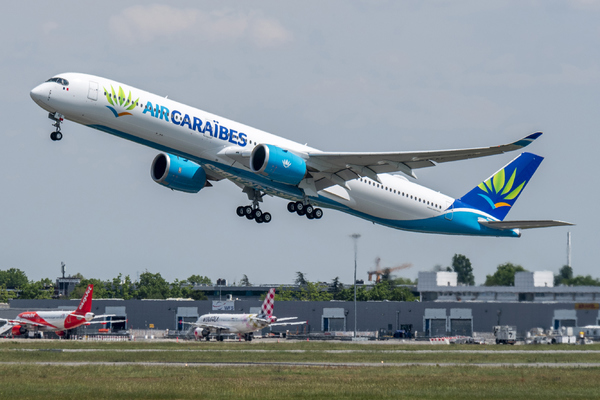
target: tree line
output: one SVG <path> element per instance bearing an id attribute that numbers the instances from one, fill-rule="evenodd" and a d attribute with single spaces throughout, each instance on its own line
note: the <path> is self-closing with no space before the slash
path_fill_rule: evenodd
<path id="1" fill-rule="evenodd" d="M 205 285 L 212 286 L 213 282 L 207 276 L 193 275 L 184 280 L 166 281 L 159 272 L 154 274 L 147 271 L 139 275 L 139 280 L 133 281 L 129 275 L 123 277 L 121 273 L 115 278 L 105 281 L 93 278 L 84 278 L 80 273 L 73 276 L 81 280 L 69 297 L 73 299 L 81 298 L 88 284 L 94 284 L 93 298 L 149 299 L 190 298 L 197 300 L 206 300 L 204 292 L 193 290 L 194 285 Z M 336 276 L 330 283 L 307 281 L 303 272 L 296 272 L 295 284 L 299 286 L 297 290 L 281 286 L 276 293 L 277 301 L 328 301 L 332 300 L 349 301 L 354 300 L 354 285 L 344 286 Z M 0 271 L 0 304 L 13 298 L 28 299 L 51 299 L 54 295 L 54 284 L 48 277 L 37 281 L 29 280 L 24 272 L 15 268 Z M 409 286 L 418 283 L 405 278 L 395 278 L 390 272 L 384 270 L 380 281 L 371 286 L 357 285 L 357 301 L 377 300 L 402 301 L 412 301 L 417 300 Z M 514 286 L 515 274 L 526 269 L 519 265 L 508 262 L 497 266 L 495 273 L 486 276 L 483 286 Z M 454 254 L 451 265 L 445 268 L 437 266 L 435 270 L 456 272 L 458 284 L 475 285 L 472 265 L 470 260 L 462 254 Z M 600 286 L 600 279 L 579 275 L 575 276 L 572 267 L 564 265 L 554 277 L 555 286 L 561 285 L 572 286 Z M 252 286 L 246 274 L 242 276 L 238 286 Z"/>
<path id="2" fill-rule="evenodd" d="M 304 273 L 300 272 L 296 272 L 296 279 L 294 283 L 299 286 L 298 290 L 293 289 L 288 287 L 280 286 L 276 292 L 275 296 L 275 300 L 280 301 L 329 301 L 333 300 L 346 301 L 353 301 L 354 297 L 354 285 L 346 287 L 339 281 L 339 277 L 334 278 L 331 283 L 321 282 L 311 282 L 305 279 Z M 356 292 L 356 297 L 357 301 L 414 301 L 417 299 L 409 286 L 413 286 L 416 283 L 406 278 L 394 278 L 389 274 L 383 274 L 380 282 L 376 282 L 371 288 L 364 285 L 357 285 Z"/>
<path id="3" fill-rule="evenodd" d="M 154 274 L 147 271 L 139 275 L 139 280 L 133 281 L 128 274 L 125 278 L 120 274 L 111 280 L 103 280 L 92 278 L 85 278 L 79 273 L 71 277 L 81 279 L 68 298 L 75 299 L 80 299 L 89 284 L 94 284 L 93 298 L 148 299 L 189 298 L 196 300 L 205 300 L 206 296 L 203 292 L 193 290 L 194 285 L 205 285 L 212 286 L 212 282 L 207 276 L 193 275 L 185 280 L 177 280 L 169 283 L 158 273 Z M 48 277 L 37 281 L 30 281 L 24 272 L 14 267 L 5 271 L 0 270 L 0 304 L 13 298 L 26 299 L 50 299 L 54 297 L 54 283 Z"/>

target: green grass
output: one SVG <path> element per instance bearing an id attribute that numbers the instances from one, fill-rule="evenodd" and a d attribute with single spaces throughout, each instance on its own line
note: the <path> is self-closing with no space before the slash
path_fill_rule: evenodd
<path id="1" fill-rule="evenodd" d="M 101 362 L 141 362 L 230 363 L 263 362 L 283 363 L 287 362 L 304 363 L 382 363 L 452 363 L 469 364 L 492 363 L 600 363 L 600 353 L 586 353 L 578 350 L 600 349 L 598 346 L 445 346 L 388 345 L 318 342 L 278 343 L 204 343 L 189 342 L 171 343 L 149 342 L 85 342 L 63 341 L 44 342 L 28 341 L 0 343 L 0 361 L 5 362 L 23 361 L 60 362 L 94 361 Z M 556 350 L 576 350 L 567 354 Z M 504 353 L 498 350 L 517 350 L 510 353 Z M 522 350 L 544 350 L 532 353 Z M 77 349 L 86 351 L 70 352 Z"/>
<path id="2" fill-rule="evenodd" d="M 221 398 L 251 399 L 278 398 L 345 398 L 478 399 L 587 399 L 600 397 L 600 367 L 574 368 L 567 363 L 600 362 L 600 353 L 586 354 L 580 350 L 600 350 L 600 345 L 582 346 L 448 346 L 322 342 L 238 342 L 212 343 L 180 342 L 87 342 L 65 341 L 7 341 L 0 341 L 0 361 L 19 364 L 0 364 L 0 398 L 50 398 L 73 399 L 92 398 L 133 399 L 174 398 Z M 76 365 L 36 365 L 32 362 L 75 362 L 79 361 L 196 363 L 213 362 L 230 362 L 234 365 L 215 367 L 210 366 Z M 329 366 L 325 367 L 280 365 L 236 366 L 235 363 L 261 362 L 375 363 L 368 367 Z M 500 367 L 477 367 L 469 364 L 502 363 L 560 363 L 558 367 L 547 368 L 524 366 Z M 432 366 L 389 366 L 390 363 L 421 363 L 433 363 Z M 448 367 L 434 365 L 453 361 L 463 365 Z M 517 350 L 509 354 L 498 352 L 501 350 Z M 571 350 L 575 353 L 562 353 L 555 350 Z M 529 353 L 524 351 L 539 350 L 544 352 Z M 91 350 L 78 352 L 59 350 Z"/>
<path id="3" fill-rule="evenodd" d="M 245 398 L 249 399 L 280 398 L 352 398 L 476 399 L 548 399 L 597 398 L 600 393 L 597 383 L 598 369 L 563 368 L 559 369 L 527 368 L 475 368 L 469 367 L 451 368 L 433 367 L 391 368 L 301 367 L 270 367 L 234 368 L 216 367 L 172 368 L 132 366 L 104 367 L 89 366 L 77 367 L 46 367 L 27 365 L 0 366 L 0 398 L 59 398 L 64 399 L 91 398 L 133 399 L 174 398 Z"/>

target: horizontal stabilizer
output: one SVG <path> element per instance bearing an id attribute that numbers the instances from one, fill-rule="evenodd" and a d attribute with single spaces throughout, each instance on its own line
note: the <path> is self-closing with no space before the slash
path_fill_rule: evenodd
<path id="1" fill-rule="evenodd" d="M 301 321 L 297 322 L 291 322 L 273 323 L 269 325 L 271 326 L 279 326 L 294 325 L 298 325 L 307 324 L 307 321 Z"/>
<path id="2" fill-rule="evenodd" d="M 277 318 L 277 321 L 280 322 L 291 320 L 297 319 L 299 317 L 286 317 L 284 318 Z"/>
<path id="3" fill-rule="evenodd" d="M 535 220 L 513 221 L 493 221 L 479 220 L 478 222 L 482 225 L 494 229 L 502 230 L 521 229 L 527 229 L 549 227 L 560 226 L 564 226 L 575 225 L 568 222 L 553 220 Z"/>

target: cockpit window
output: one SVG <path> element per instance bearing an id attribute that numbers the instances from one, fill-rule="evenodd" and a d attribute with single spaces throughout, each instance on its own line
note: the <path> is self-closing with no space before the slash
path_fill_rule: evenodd
<path id="1" fill-rule="evenodd" d="M 69 84 L 69 82 L 65 79 L 57 77 L 54 77 L 49 79 L 45 82 L 55 82 L 60 84 L 64 86 L 68 86 Z"/>

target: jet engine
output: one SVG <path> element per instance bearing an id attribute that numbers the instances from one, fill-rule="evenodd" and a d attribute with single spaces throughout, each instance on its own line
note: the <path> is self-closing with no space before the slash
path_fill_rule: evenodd
<path id="1" fill-rule="evenodd" d="M 273 145 L 264 144 L 260 144 L 253 149 L 250 159 L 250 167 L 252 171 L 268 178 L 276 182 L 287 184 L 295 185 L 299 184 L 306 175 L 307 169 L 305 160 L 299 156 L 289 151 Z"/>
<path id="2" fill-rule="evenodd" d="M 197 193 L 205 186 L 207 178 L 204 169 L 197 164 L 189 160 L 168 154 L 162 153 L 156 156 L 152 163 L 151 170 L 152 179 L 157 183 L 170 189 L 190 193 Z"/>
<path id="3" fill-rule="evenodd" d="M 26 327 L 20 325 L 16 325 L 11 328 L 11 332 L 12 336 L 17 336 L 24 335 L 28 332 L 27 331 Z"/>

